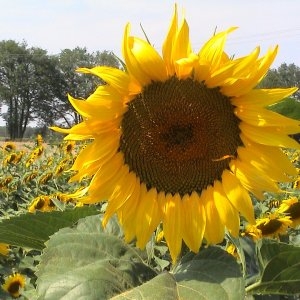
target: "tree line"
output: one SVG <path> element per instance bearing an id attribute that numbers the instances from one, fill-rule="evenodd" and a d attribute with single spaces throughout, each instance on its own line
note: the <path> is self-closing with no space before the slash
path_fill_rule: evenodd
<path id="1" fill-rule="evenodd" d="M 92 67 L 98 65 L 105 65 L 120 68 L 120 61 L 112 52 L 106 51 L 89 53 L 86 48 L 65 49 L 56 55 L 49 55 L 46 50 L 35 47 L 28 47 L 26 42 L 19 43 L 12 40 L 4 40 L 0 42 L 0 108 L 4 106 L 8 107 L 6 112 L 0 112 L 0 116 L 5 120 L 8 134 L 11 140 L 22 139 L 28 125 L 31 121 L 35 122 L 39 128 L 45 129 L 54 124 L 60 124 L 67 127 L 80 122 L 80 117 L 71 106 L 67 98 L 68 93 L 77 98 L 86 98 L 95 89 L 97 85 L 102 84 L 101 80 L 93 76 L 88 76 L 80 74 L 75 71 L 78 67 Z"/>
<path id="2" fill-rule="evenodd" d="M 99 84 L 103 84 L 100 79 L 75 72 L 78 67 L 92 67 L 98 65 L 103 65 L 122 68 L 121 62 L 112 52 L 106 51 L 89 53 L 86 48 L 65 49 L 56 55 L 49 55 L 46 50 L 35 47 L 28 47 L 26 42 L 19 43 L 12 40 L 2 40 L 0 44 L 0 110 L 3 105 L 7 106 L 7 112 L 0 112 L 0 116 L 5 120 L 10 140 L 22 139 L 29 123 L 33 120 L 39 128 L 45 129 L 54 124 L 58 124 L 68 127 L 81 121 L 80 117 L 72 107 L 67 98 L 68 93 L 77 98 L 86 98 Z M 300 87 L 300 68 L 294 64 L 284 64 L 275 69 L 271 69 L 258 87 L 263 88 L 288 87 L 295 86 Z M 300 100 L 300 91 L 294 94 L 294 100 Z"/>

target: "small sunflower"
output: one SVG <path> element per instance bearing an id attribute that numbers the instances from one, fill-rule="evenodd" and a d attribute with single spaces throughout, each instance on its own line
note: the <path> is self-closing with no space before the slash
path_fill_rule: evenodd
<path id="1" fill-rule="evenodd" d="M 38 209 L 38 211 L 47 212 L 52 211 L 56 209 L 55 205 L 52 201 L 50 197 L 45 195 L 41 195 L 41 196 L 36 197 L 31 203 L 28 209 L 29 212 L 32 213 L 36 212 Z"/>
<path id="2" fill-rule="evenodd" d="M 17 153 L 12 153 L 8 155 L 7 155 L 3 161 L 3 165 L 6 166 L 9 164 L 14 164 L 18 157 Z"/>
<path id="3" fill-rule="evenodd" d="M 44 147 L 41 145 L 42 146 L 38 146 L 32 151 L 31 156 L 31 157 L 36 158 L 41 156 L 44 151 Z"/>
<path id="4" fill-rule="evenodd" d="M 248 224 L 245 229 L 241 234 L 241 236 L 246 236 L 252 238 L 255 242 L 263 237 L 262 234 L 261 230 L 256 227 L 256 225 L 250 224 Z"/>
<path id="5" fill-rule="evenodd" d="M 67 141 L 63 146 L 64 152 L 67 154 L 71 154 L 75 147 L 76 143 L 75 141 Z"/>
<path id="6" fill-rule="evenodd" d="M 300 204 L 299 200 L 295 197 L 291 197 L 290 199 L 283 200 L 281 204 L 278 209 L 278 212 L 281 213 L 285 214 L 289 217 L 292 222 L 292 223 L 290 226 L 290 227 L 295 228 L 300 225 Z"/>
<path id="7" fill-rule="evenodd" d="M 44 174 L 40 177 L 38 182 L 40 185 L 44 185 L 48 183 L 48 181 L 52 179 L 54 174 L 52 173 L 54 172 L 48 172 Z"/>
<path id="8" fill-rule="evenodd" d="M 2 147 L 4 151 L 11 152 L 15 150 L 16 150 L 16 144 L 12 142 L 7 142 L 2 146 L 4 147 Z"/>
<path id="9" fill-rule="evenodd" d="M 299 177 L 295 180 L 297 181 L 294 181 L 293 185 L 293 189 L 298 190 L 300 189 L 300 177 Z"/>
<path id="10" fill-rule="evenodd" d="M 35 172 L 32 172 L 28 174 L 25 175 L 23 179 L 24 183 L 28 184 L 29 183 L 33 181 L 38 175 L 38 172 L 34 171 Z"/>
<path id="11" fill-rule="evenodd" d="M 26 280 L 24 276 L 19 273 L 14 273 L 16 274 L 11 275 L 7 278 L 2 286 L 2 289 L 11 295 L 12 297 L 17 298 L 21 295 L 21 291 L 25 286 L 25 284 Z"/>
<path id="12" fill-rule="evenodd" d="M 253 208 L 249 192 L 262 199 L 265 191 L 280 192 L 278 181 L 290 182 L 298 173 L 281 148 L 300 148 L 299 144 L 287 135 L 299 132 L 299 122 L 270 111 L 266 107 L 282 100 L 295 92 L 297 88 L 281 89 L 254 89 L 267 72 L 277 53 L 277 47 L 269 50 L 265 56 L 259 57 L 259 47 L 247 56 L 235 59 L 231 58 L 223 51 L 227 36 L 235 27 L 216 34 L 197 52 L 193 52 L 189 38 L 189 28 L 185 18 L 179 25 L 176 7 L 162 50 L 162 56 L 145 40 L 130 35 L 130 26 L 126 25 L 123 42 L 123 54 L 127 71 L 103 66 L 79 69 L 80 72 L 96 75 L 108 84 L 97 87 L 95 92 L 84 101 L 69 97 L 70 102 L 84 120 L 70 129 L 52 128 L 63 133 L 69 133 L 65 140 L 93 140 L 79 154 L 72 168 L 78 173 L 71 180 L 80 180 L 85 177 L 93 176 L 82 203 L 94 203 L 107 200 L 108 204 L 103 224 L 116 212 L 124 229 L 126 242 L 136 238 L 137 247 L 143 248 L 158 225 L 162 223 L 164 235 L 174 261 L 180 253 L 183 240 L 192 251 L 197 253 L 204 237 L 208 244 L 222 242 L 226 228 L 235 238 L 239 233 L 239 212 L 251 223 L 255 223 Z"/>
<path id="13" fill-rule="evenodd" d="M 5 243 L 0 243 L 0 254 L 4 256 L 7 256 L 9 252 L 9 245 Z"/>
<path id="14" fill-rule="evenodd" d="M 38 134 L 36 138 L 36 146 L 38 147 L 43 146 L 44 141 L 42 135 L 40 134 Z"/>
<path id="15" fill-rule="evenodd" d="M 259 239 L 263 237 L 267 237 L 276 238 L 280 235 L 286 234 L 288 227 L 290 227 L 292 223 L 289 216 L 285 216 L 276 212 L 275 213 L 271 213 L 266 216 L 267 217 L 260 218 L 256 220 L 256 224 L 247 226 L 244 235 L 249 236 L 250 236 L 255 240 Z"/>

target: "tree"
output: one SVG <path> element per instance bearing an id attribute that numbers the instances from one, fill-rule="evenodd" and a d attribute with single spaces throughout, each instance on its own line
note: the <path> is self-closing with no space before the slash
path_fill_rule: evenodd
<path id="1" fill-rule="evenodd" d="M 299 87 L 300 89 L 300 68 L 294 64 L 289 64 L 283 63 L 276 69 L 270 69 L 266 76 L 259 86 L 261 88 L 269 88 L 284 87 L 282 88 L 291 87 Z M 300 91 L 298 91 L 292 96 L 298 100 L 300 100 Z"/>
<path id="2" fill-rule="evenodd" d="M 59 87 L 63 83 L 62 78 L 54 58 L 47 55 L 45 50 L 38 48 L 28 48 L 26 42 L 18 43 L 11 40 L 0 42 L 0 102 L 8 107 L 7 113 L 1 115 L 6 122 L 9 134 L 11 139 L 22 139 L 29 122 L 38 118 L 42 118 L 41 113 L 46 103 L 51 99 L 62 96 Z"/>
<path id="3" fill-rule="evenodd" d="M 109 51 L 97 52 L 91 54 L 87 52 L 86 48 L 65 49 L 58 55 L 49 56 L 46 50 L 39 48 L 28 48 L 26 42 L 18 43 L 11 40 L 0 42 L 0 107 L 5 104 L 8 108 L 7 113 L 0 113 L 6 122 L 8 131 L 11 139 L 22 139 L 26 129 L 30 121 L 35 121 L 40 128 L 45 128 L 56 123 L 63 126 L 69 127 L 81 121 L 80 117 L 69 103 L 67 95 L 68 93 L 77 98 L 87 98 L 99 84 L 105 84 L 101 79 L 94 76 L 89 76 L 75 72 L 78 67 L 93 67 L 97 65 L 105 65 L 120 68 L 119 60 Z"/>
<path id="4" fill-rule="evenodd" d="M 60 69 L 64 77 L 64 91 L 65 95 L 70 94 L 73 98 L 83 99 L 87 98 L 99 84 L 105 84 L 100 79 L 93 76 L 90 76 L 76 72 L 76 69 L 83 67 L 91 68 L 97 65 L 104 65 L 119 68 L 120 66 L 119 62 L 112 52 L 104 51 L 102 52 L 88 53 L 86 48 L 77 47 L 73 50 L 67 49 L 62 50 L 58 57 Z M 66 99 L 56 99 L 55 105 L 52 109 L 61 112 L 60 118 L 58 118 L 62 124 L 68 127 L 81 121 L 80 117 Z"/>

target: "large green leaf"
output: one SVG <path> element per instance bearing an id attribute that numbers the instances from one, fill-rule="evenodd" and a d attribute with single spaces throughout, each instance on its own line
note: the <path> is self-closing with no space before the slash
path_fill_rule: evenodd
<path id="1" fill-rule="evenodd" d="M 285 244 L 270 240 L 262 240 L 258 245 L 258 256 L 262 270 L 261 273 L 262 273 L 260 281 L 248 287 L 247 288 L 247 292 L 253 294 L 275 294 L 292 295 L 300 293 L 300 247 L 296 247 L 292 245 Z"/>
<path id="2" fill-rule="evenodd" d="M 159 299 L 166 300 L 170 300 L 179 299 L 178 297 L 177 284 L 175 280 L 174 276 L 167 272 L 160 274 L 151 280 L 138 287 L 111 298 L 111 300 L 161 300 Z"/>
<path id="3" fill-rule="evenodd" d="M 242 277 L 240 266 L 236 261 L 234 257 L 218 247 L 209 247 L 203 250 L 202 250 L 196 255 L 191 254 L 186 258 L 183 261 L 174 271 L 174 276 L 177 283 L 178 291 L 178 295 L 180 299 L 227 299 L 236 300 L 244 299 L 244 280 Z"/>
<path id="4" fill-rule="evenodd" d="M 138 250 L 125 243 L 114 234 L 118 234 L 118 226 L 113 219 L 104 230 L 100 225 L 99 218 L 93 216 L 81 220 L 76 228 L 64 228 L 55 234 L 47 241 L 45 250 L 41 257 L 41 262 L 38 268 L 37 292 L 40 299 L 51 299 L 55 300 L 62 299 L 108 299 L 127 290 L 138 286 L 157 275 L 151 268 L 144 264 L 143 260 Z"/>
<path id="5" fill-rule="evenodd" d="M 0 242 L 12 245 L 41 250 L 45 247 L 44 243 L 50 238 L 48 237 L 60 229 L 66 227 L 71 226 L 81 218 L 99 213 L 95 207 L 79 207 L 74 209 L 70 209 L 65 211 L 41 212 L 23 214 L 18 216 L 11 217 L 10 219 L 5 219 L 0 222 Z"/>
<path id="6" fill-rule="evenodd" d="M 223 250 L 217 247 L 209 247 L 196 255 L 191 253 L 185 256 L 174 270 L 170 273 L 165 272 L 161 274 L 144 284 L 131 290 L 114 297 L 113 300 L 135 300 L 186 299 L 203 299 L 207 300 L 214 299 L 224 299 L 237 300 L 244 299 L 244 281 L 241 274 L 240 267 L 232 256 Z"/>

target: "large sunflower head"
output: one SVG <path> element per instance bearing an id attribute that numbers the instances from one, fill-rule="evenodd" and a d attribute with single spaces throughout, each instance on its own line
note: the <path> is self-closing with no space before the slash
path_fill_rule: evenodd
<path id="1" fill-rule="evenodd" d="M 108 204 L 103 224 L 116 212 L 125 232 L 125 239 L 129 241 L 136 238 L 137 246 L 143 248 L 158 225 L 162 222 L 164 235 L 174 261 L 181 251 L 182 240 L 194 252 L 198 251 L 203 239 L 208 243 L 218 243 L 223 240 L 225 229 L 236 237 L 239 232 L 239 213 L 251 223 L 255 223 L 250 193 L 261 199 L 265 191 L 278 192 L 278 181 L 289 181 L 298 173 L 280 148 L 299 148 L 299 144 L 287 135 L 299 132 L 298 122 L 269 111 L 266 107 L 279 101 L 295 92 L 297 88 L 283 89 L 254 89 L 266 73 L 277 53 L 277 46 L 260 58 L 258 48 L 245 57 L 232 59 L 223 51 L 227 36 L 234 28 L 215 34 L 197 53 L 192 50 L 189 35 L 189 28 L 185 18 L 179 24 L 176 7 L 163 47 L 161 55 L 145 40 L 130 35 L 130 26 L 126 25 L 122 49 L 127 71 L 103 66 L 79 69 L 80 72 L 96 75 L 106 82 L 84 101 L 69 97 L 70 102 L 83 118 L 83 122 L 68 129 L 53 128 L 67 134 L 66 140 L 93 140 L 78 156 L 73 166 L 77 173 L 72 180 L 80 180 L 84 177 L 93 176 L 82 202 L 91 203 L 107 200 Z"/>

